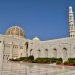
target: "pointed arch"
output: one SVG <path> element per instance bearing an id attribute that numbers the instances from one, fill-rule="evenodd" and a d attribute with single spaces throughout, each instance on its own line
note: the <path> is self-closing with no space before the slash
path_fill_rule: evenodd
<path id="1" fill-rule="evenodd" d="M 44 53 L 45 51 L 45 57 L 48 57 L 48 49 L 45 49 Z"/>
<path id="2" fill-rule="evenodd" d="M 26 49 L 28 49 L 28 42 L 25 43 Z"/>
<path id="3" fill-rule="evenodd" d="M 68 54 L 67 53 L 67 48 L 65 46 L 63 49 L 63 58 L 66 59 Z"/>
<path id="4" fill-rule="evenodd" d="M 33 55 L 33 49 L 31 49 L 30 52 L 30 56 Z"/>
<path id="5" fill-rule="evenodd" d="M 38 57 L 42 56 L 41 55 L 41 50 L 39 50 L 41 49 L 37 50 Z"/>
<path id="6" fill-rule="evenodd" d="M 57 49 L 55 47 L 53 50 L 53 57 L 57 57 Z"/>
<path id="7" fill-rule="evenodd" d="M 28 56 L 28 42 L 25 43 L 26 51 L 26 56 Z"/>

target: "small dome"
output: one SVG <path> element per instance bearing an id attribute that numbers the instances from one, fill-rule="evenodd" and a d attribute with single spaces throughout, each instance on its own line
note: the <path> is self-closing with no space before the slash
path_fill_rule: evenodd
<path id="1" fill-rule="evenodd" d="M 15 36 L 25 37 L 25 34 L 22 28 L 18 26 L 13 26 L 9 28 L 8 28 L 6 32 L 6 35 L 15 35 L 13 36 L 17 35 Z"/>
<path id="2" fill-rule="evenodd" d="M 40 41 L 40 39 L 36 37 L 32 39 L 35 41 Z"/>

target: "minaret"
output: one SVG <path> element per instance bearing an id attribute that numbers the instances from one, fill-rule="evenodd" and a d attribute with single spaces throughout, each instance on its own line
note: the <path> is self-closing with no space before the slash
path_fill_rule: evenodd
<path id="1" fill-rule="evenodd" d="M 68 35 L 72 38 L 73 37 L 75 37 L 75 33 L 74 22 L 74 15 L 72 10 L 72 6 L 70 6 L 69 9 L 69 23 L 70 29 L 69 30 L 70 34 Z"/>

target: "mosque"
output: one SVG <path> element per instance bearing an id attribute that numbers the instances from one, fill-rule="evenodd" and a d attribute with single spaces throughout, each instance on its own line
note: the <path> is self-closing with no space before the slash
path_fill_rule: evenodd
<path id="1" fill-rule="evenodd" d="M 14 58 L 25 57 L 32 55 L 34 56 L 34 58 L 40 57 L 44 57 L 48 58 L 46 57 L 50 58 L 54 57 L 56 58 L 60 58 L 60 57 L 64 59 L 62 60 L 67 60 L 69 58 L 75 58 L 75 34 L 74 19 L 74 14 L 72 10 L 72 8 L 70 5 L 69 10 L 69 37 L 63 38 L 52 40 L 42 41 L 38 38 L 36 37 L 31 40 L 26 38 L 26 36 L 22 28 L 18 26 L 13 26 L 7 29 L 6 33 L 4 34 L 6 35 L 0 35 L 0 50 L 2 51 L 3 55 L 3 59 L 7 59 L 7 60 L 12 58 L 16 59 Z"/>

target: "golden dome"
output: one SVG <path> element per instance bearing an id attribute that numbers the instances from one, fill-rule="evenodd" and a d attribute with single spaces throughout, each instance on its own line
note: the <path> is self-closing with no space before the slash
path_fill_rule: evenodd
<path id="1" fill-rule="evenodd" d="M 22 28 L 18 26 L 13 26 L 9 28 L 8 28 L 6 32 L 6 35 L 12 35 L 21 37 L 25 37 L 25 36 L 24 32 Z"/>

